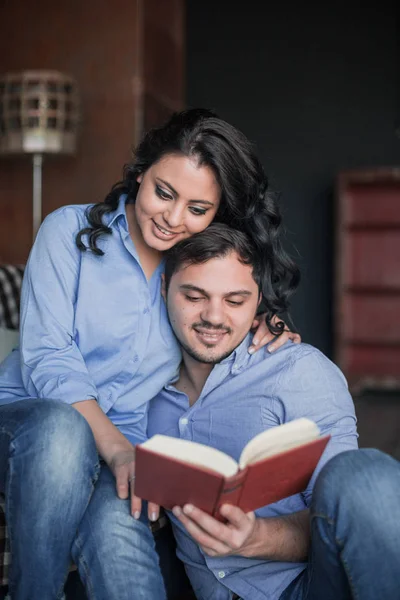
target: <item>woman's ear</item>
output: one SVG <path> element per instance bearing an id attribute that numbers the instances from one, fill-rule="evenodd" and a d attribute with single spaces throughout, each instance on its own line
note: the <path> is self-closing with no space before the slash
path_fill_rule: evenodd
<path id="1" fill-rule="evenodd" d="M 137 182 L 140 184 L 142 182 L 143 178 L 143 173 L 140 173 L 136 178 Z"/>

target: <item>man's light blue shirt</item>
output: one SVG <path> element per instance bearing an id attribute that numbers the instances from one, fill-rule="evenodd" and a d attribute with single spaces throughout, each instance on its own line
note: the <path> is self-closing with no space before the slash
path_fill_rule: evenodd
<path id="1" fill-rule="evenodd" d="M 309 507 L 315 478 L 322 467 L 333 455 L 357 447 L 356 421 L 353 403 L 344 378 L 338 368 L 316 349 L 306 344 L 296 345 L 289 343 L 271 355 L 265 348 L 251 356 L 247 350 L 251 339 L 249 335 L 240 346 L 227 358 L 213 368 L 197 401 L 191 407 L 187 395 L 178 391 L 171 382 L 150 402 L 148 436 L 158 433 L 202 443 L 221 450 L 237 460 L 247 442 L 260 432 L 300 417 L 307 417 L 316 422 L 323 434 L 329 433 L 332 437 L 311 481 L 304 492 L 258 510 L 257 515 L 261 517 L 286 515 Z M 178 544 L 178 555 L 184 562 L 198 600 L 229 600 L 234 592 L 245 600 L 278 600 L 282 592 L 305 567 L 305 563 L 296 563 L 251 559 L 238 556 L 219 558 L 205 555 L 174 516 L 170 514 Z"/>
<path id="2" fill-rule="evenodd" d="M 88 205 L 74 205 L 61 208 L 48 216 L 43 223 L 31 252 L 24 276 L 21 300 L 21 333 L 20 348 L 14 351 L 0 366 L 0 405 L 29 397 L 53 399 L 69 403 L 94 398 L 114 423 L 134 443 L 143 441 L 146 437 L 148 401 L 176 374 L 181 358 L 180 350 L 170 327 L 161 291 L 162 262 L 148 282 L 144 276 L 135 247 L 129 234 L 123 194 L 116 211 L 104 216 L 102 221 L 112 229 L 112 234 L 103 236 L 97 245 L 104 251 L 104 256 L 97 256 L 92 251 L 80 252 L 75 243 L 76 233 L 88 225 L 85 213 Z"/>

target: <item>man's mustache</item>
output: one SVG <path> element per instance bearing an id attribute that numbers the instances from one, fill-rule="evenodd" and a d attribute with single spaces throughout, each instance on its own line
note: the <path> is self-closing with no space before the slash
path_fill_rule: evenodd
<path id="1" fill-rule="evenodd" d="M 223 331 L 229 334 L 233 333 L 232 332 L 231 328 L 228 327 L 223 324 L 218 324 L 216 325 L 211 323 L 207 321 L 203 321 L 192 324 L 191 328 L 194 329 L 198 328 L 203 330 L 214 331 Z"/>

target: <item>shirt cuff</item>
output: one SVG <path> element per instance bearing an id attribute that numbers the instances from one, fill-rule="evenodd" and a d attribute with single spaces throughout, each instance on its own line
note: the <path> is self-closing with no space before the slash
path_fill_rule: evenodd
<path id="1" fill-rule="evenodd" d="M 71 374 L 65 374 L 54 377 L 46 382 L 40 389 L 36 388 L 38 393 L 39 398 L 59 400 L 69 404 L 90 399 L 98 400 L 98 392 L 95 386 L 87 376 L 75 372 Z"/>

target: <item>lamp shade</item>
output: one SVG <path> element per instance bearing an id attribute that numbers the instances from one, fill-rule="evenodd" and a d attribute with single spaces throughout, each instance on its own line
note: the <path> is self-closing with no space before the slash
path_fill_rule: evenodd
<path id="1" fill-rule="evenodd" d="M 0 154 L 6 155 L 27 154 L 61 154 L 70 155 L 75 153 L 78 129 L 80 118 L 80 107 L 78 89 L 76 81 L 68 75 L 56 71 L 34 70 L 15 73 L 9 73 L 0 77 Z"/>

